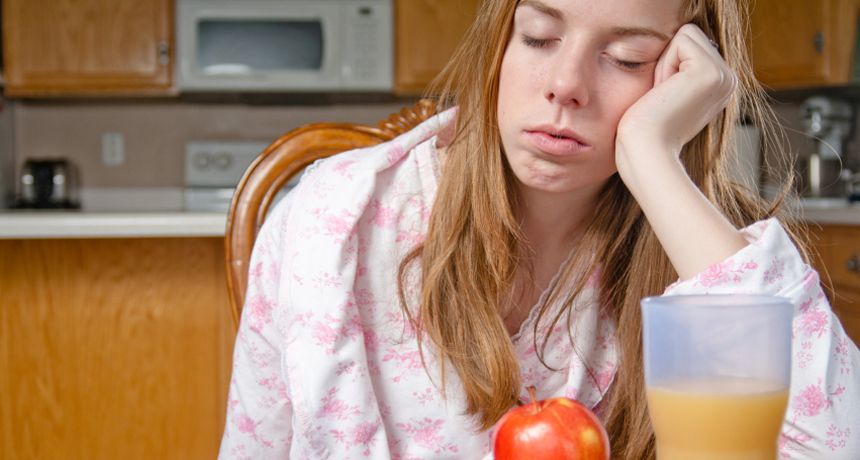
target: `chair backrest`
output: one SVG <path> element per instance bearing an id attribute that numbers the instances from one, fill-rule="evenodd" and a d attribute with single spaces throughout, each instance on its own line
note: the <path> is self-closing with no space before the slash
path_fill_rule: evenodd
<path id="1" fill-rule="evenodd" d="M 250 257 L 259 230 L 276 195 L 291 178 L 318 159 L 324 158 L 349 150 L 371 146 L 390 140 L 408 131 L 435 114 L 436 104 L 423 99 L 410 108 L 404 109 L 379 122 L 376 127 L 355 124 L 337 123 L 319 123 L 302 126 L 282 136 L 265 149 L 247 169 L 236 190 L 229 207 L 225 240 L 227 284 L 235 322 L 238 326 L 247 288 Z"/>

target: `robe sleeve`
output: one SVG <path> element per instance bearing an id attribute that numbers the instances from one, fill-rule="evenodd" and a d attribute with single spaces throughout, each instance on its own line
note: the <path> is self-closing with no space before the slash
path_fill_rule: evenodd
<path id="1" fill-rule="evenodd" d="M 278 291 L 278 285 L 281 261 L 281 227 L 291 203 L 292 194 L 288 194 L 271 212 L 258 234 L 250 262 L 249 281 L 234 350 L 232 378 L 230 382 L 226 422 L 218 460 L 237 459 L 290 459 L 292 433 L 292 406 L 286 381 L 282 372 L 280 344 L 282 340 L 273 317 Z"/>
<path id="2" fill-rule="evenodd" d="M 790 298 L 794 305 L 792 340 L 792 372 L 789 402 L 779 442 L 779 458 L 804 459 L 855 460 L 860 457 L 860 378 L 860 353 L 841 325 L 821 287 L 818 273 L 805 262 L 777 219 L 769 219 L 755 224 L 743 230 L 750 244 L 727 259 L 716 264 L 687 280 L 670 285 L 664 295 L 743 293 L 773 295 Z"/>

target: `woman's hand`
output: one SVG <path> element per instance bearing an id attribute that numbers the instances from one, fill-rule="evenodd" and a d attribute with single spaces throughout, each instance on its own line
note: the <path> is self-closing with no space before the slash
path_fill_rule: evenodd
<path id="1" fill-rule="evenodd" d="M 737 86 L 737 78 L 702 31 L 696 25 L 686 24 L 679 29 L 657 62 L 653 87 L 628 109 L 619 122 L 616 137 L 616 164 L 620 176 L 639 204 L 681 278 L 686 279 L 727 258 L 748 244 L 746 240 L 691 181 L 679 159 L 681 148 L 727 106 Z"/>
<path id="2" fill-rule="evenodd" d="M 663 160 L 677 159 L 682 147 L 706 126 L 729 102 L 737 86 L 737 78 L 700 28 L 693 24 L 685 24 L 677 32 L 658 60 L 655 70 L 654 87 L 630 107 L 619 122 L 616 140 L 616 159 L 622 179 L 628 183 L 629 167 L 635 168 L 645 161 L 660 161 L 651 155 L 667 153 L 674 155 Z M 645 144 L 654 148 L 641 152 Z M 635 151 L 636 157 L 630 156 Z"/>

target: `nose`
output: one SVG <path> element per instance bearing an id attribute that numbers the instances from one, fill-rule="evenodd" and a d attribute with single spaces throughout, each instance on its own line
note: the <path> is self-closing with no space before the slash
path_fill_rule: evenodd
<path id="1" fill-rule="evenodd" d="M 547 99 L 553 102 L 564 105 L 571 105 L 579 107 L 587 105 L 589 98 L 589 86 L 592 70 L 592 63 L 589 62 L 587 53 L 582 47 L 570 46 L 569 49 L 564 49 L 550 62 L 545 83 L 544 95 Z"/>

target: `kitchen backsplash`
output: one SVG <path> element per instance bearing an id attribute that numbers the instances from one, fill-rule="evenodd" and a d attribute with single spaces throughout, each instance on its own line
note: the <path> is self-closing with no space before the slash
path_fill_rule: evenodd
<path id="1" fill-rule="evenodd" d="M 183 183 L 183 155 L 186 142 L 193 140 L 239 140 L 272 141 L 281 135 L 303 124 L 318 122 L 347 122 L 373 125 L 404 107 L 412 105 L 412 100 L 372 104 L 309 105 L 265 105 L 196 103 L 184 101 L 104 101 L 78 102 L 32 101 L 15 101 L 14 139 L 16 168 L 20 168 L 25 159 L 66 157 L 79 166 L 83 188 L 114 187 L 181 187 Z M 799 101 L 773 103 L 773 108 L 785 129 L 784 146 L 796 160 L 797 168 L 802 171 L 815 147 L 808 143 L 802 127 Z M 121 165 L 105 165 L 102 155 L 103 133 L 122 133 L 125 158 Z M 843 166 L 854 171 L 860 171 L 859 117 L 855 115 L 854 130 L 844 145 Z M 772 153 L 765 152 L 765 157 L 773 166 L 777 166 Z M 860 104 L 855 103 L 855 109 L 860 112 Z"/>
<path id="2" fill-rule="evenodd" d="M 311 105 L 307 106 L 192 103 L 183 101 L 100 101 L 72 102 L 16 101 L 15 126 L 16 167 L 20 168 L 25 159 L 65 157 L 75 163 L 80 171 L 81 187 L 181 187 L 183 182 L 184 145 L 191 140 L 240 140 L 273 141 L 283 134 L 301 125 L 318 122 L 346 122 L 372 125 L 405 107 L 411 105 L 412 101 L 374 104 Z M 102 158 L 103 133 L 122 133 L 125 159 L 118 165 L 106 165 Z"/>

